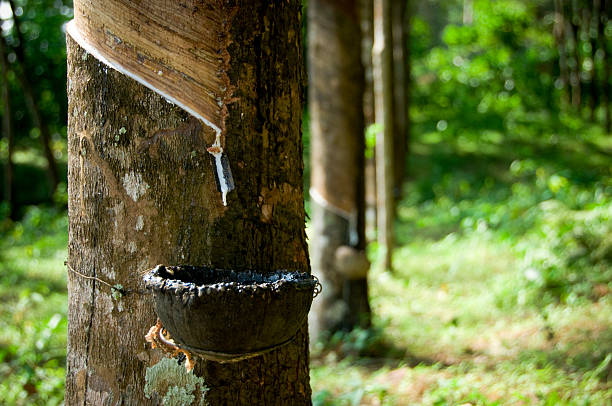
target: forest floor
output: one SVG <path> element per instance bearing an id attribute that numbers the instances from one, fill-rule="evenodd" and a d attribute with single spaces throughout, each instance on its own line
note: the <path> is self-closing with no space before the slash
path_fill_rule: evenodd
<path id="1" fill-rule="evenodd" d="M 612 191 L 610 179 L 612 152 L 609 138 L 595 136 L 537 137 L 507 139 L 496 137 L 450 141 L 433 132 L 413 144 L 405 199 L 399 204 L 396 228 L 399 245 L 393 256 L 394 273 L 377 270 L 375 243 L 369 246 L 374 265 L 369 280 L 374 328 L 333 336 L 329 346 L 317 345 L 313 351 L 312 378 L 314 405 L 612 405 L 612 225 Z"/>
<path id="2" fill-rule="evenodd" d="M 394 273 L 378 271 L 375 262 L 369 279 L 374 328 L 333 336 L 329 345 L 315 344 L 312 357 L 313 404 L 321 405 L 612 405 L 612 374 L 612 221 L 612 143 L 605 137 L 505 139 L 481 137 L 477 143 L 466 140 L 442 143 L 440 137 L 426 134 L 413 144 L 405 198 L 399 205 L 396 229 L 399 245 L 394 255 Z M 67 218 L 62 209 L 31 207 L 18 223 L 0 222 L 0 403 L 4 405 L 55 405 L 63 402 L 66 331 L 66 272 Z M 371 258 L 376 260 L 376 243 L 369 246 Z"/>
<path id="3" fill-rule="evenodd" d="M 523 296 L 520 278 L 521 260 L 511 246 L 493 241 L 488 233 L 461 238 L 452 235 L 433 243 L 415 242 L 400 248 L 396 254 L 395 274 L 374 271 L 370 284 L 375 328 L 336 336 L 333 351 L 319 347 L 314 353 L 312 375 L 315 405 L 609 405 L 612 400 L 612 301 L 609 294 L 596 301 L 580 300 L 572 304 L 550 304 L 541 309 L 520 303 Z"/>

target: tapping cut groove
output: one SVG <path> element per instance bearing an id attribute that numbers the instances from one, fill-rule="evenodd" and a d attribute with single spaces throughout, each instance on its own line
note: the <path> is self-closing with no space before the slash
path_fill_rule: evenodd
<path id="1" fill-rule="evenodd" d="M 212 7 L 198 7 L 195 2 L 190 6 L 177 2 L 158 0 L 143 2 L 133 2 L 122 0 L 75 0 L 74 5 L 74 19 L 66 27 L 67 34 L 96 59 L 149 88 L 194 116 L 215 133 L 215 142 L 209 147 L 216 166 L 215 174 L 224 205 L 227 205 L 227 193 L 234 189 L 228 158 L 223 151 L 226 143 L 225 121 L 229 113 L 226 105 L 238 101 L 234 95 L 236 88 L 231 83 L 227 73 L 230 62 L 230 54 L 227 49 L 232 41 L 229 30 L 237 9 L 226 6 L 223 1 L 213 2 Z"/>

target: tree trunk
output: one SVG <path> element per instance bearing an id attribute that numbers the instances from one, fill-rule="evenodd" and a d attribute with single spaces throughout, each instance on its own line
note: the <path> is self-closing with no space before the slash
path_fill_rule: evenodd
<path id="1" fill-rule="evenodd" d="M 471 25 L 473 22 L 473 0 L 463 0 L 463 7 L 462 20 L 464 25 Z"/>
<path id="2" fill-rule="evenodd" d="M 571 69 L 570 78 L 570 82 L 572 91 L 571 96 L 572 106 L 579 111 L 582 103 L 582 83 L 581 76 L 582 64 L 579 47 L 580 47 L 580 41 L 579 37 L 580 27 L 576 22 L 579 12 L 578 6 L 574 0 L 573 4 L 568 5 L 568 13 L 569 17 L 567 23 L 568 36 L 572 45 Z"/>
<path id="3" fill-rule="evenodd" d="M 391 0 L 374 0 L 374 40 L 373 53 L 375 108 L 376 122 L 382 126 L 382 130 L 377 134 L 376 151 L 377 201 L 377 207 L 378 241 L 382 267 L 387 270 L 392 270 L 391 254 L 394 245 L 393 226 L 394 207 L 393 190 L 394 183 L 393 144 L 393 72 L 392 68 L 393 60 L 392 49 Z"/>
<path id="4" fill-rule="evenodd" d="M 374 36 L 373 25 L 373 0 L 361 0 L 360 8 L 362 48 L 362 62 L 364 67 L 365 79 L 364 95 L 363 99 L 365 127 L 366 128 L 375 123 L 375 112 L 372 57 L 372 52 Z M 374 235 L 376 227 L 376 177 L 374 148 L 369 147 L 367 147 L 372 149 L 366 158 L 365 167 L 365 173 L 366 235 Z"/>
<path id="5" fill-rule="evenodd" d="M 559 65 L 561 86 L 562 90 L 561 91 L 563 103 L 568 105 L 569 101 L 569 82 L 570 82 L 568 70 L 567 45 L 566 42 L 566 26 L 564 8 L 562 0 L 554 0 L 555 14 L 555 23 L 553 29 L 553 33 L 557 44 L 557 48 L 559 55 Z"/>
<path id="6" fill-rule="evenodd" d="M 408 151 L 409 131 L 409 97 L 410 83 L 409 50 L 408 46 L 409 36 L 408 13 L 408 0 L 392 1 L 393 66 L 393 79 L 394 114 L 393 118 L 394 130 L 393 150 L 394 154 L 394 169 L 393 173 L 394 181 L 394 202 L 399 201 L 402 196 Z"/>
<path id="7" fill-rule="evenodd" d="M 13 161 L 14 143 L 14 134 L 13 130 L 10 92 L 10 88 L 8 80 L 8 64 L 6 44 L 4 37 L 0 37 L 0 60 L 2 72 L 2 92 L 3 114 L 3 133 L 6 138 L 8 148 L 6 165 L 4 171 L 4 198 L 8 205 L 10 218 L 16 219 L 16 209 L 14 189 L 14 165 Z"/>
<path id="8" fill-rule="evenodd" d="M 332 2 L 322 0 L 310 0 L 308 7 L 309 108 L 311 120 L 311 195 L 313 236 L 311 244 L 313 273 L 320 277 L 325 288 L 315 301 L 311 321 L 311 331 L 314 338 L 325 332 L 331 332 L 341 329 L 350 330 L 359 324 L 359 320 L 365 316 L 365 324 L 369 324 L 369 308 L 367 294 L 367 274 L 368 265 L 365 254 L 364 209 L 364 115 L 362 101 L 364 88 L 364 73 L 361 61 L 361 44 L 354 39 L 360 37 L 359 0 L 347 0 Z M 357 269 L 353 267 L 354 261 L 359 261 Z"/>
<path id="9" fill-rule="evenodd" d="M 301 132 L 301 100 L 303 80 L 300 29 L 300 2 L 234 1 L 198 1 L 184 11 L 179 4 L 160 0 L 139 5 L 157 11 L 142 18 L 149 26 L 139 25 L 138 17 L 129 18 L 131 4 L 118 0 L 75 2 L 75 18 L 85 19 L 69 29 L 68 45 L 69 253 L 69 311 L 66 405 L 139 405 L 164 404 L 259 405 L 310 405 L 307 324 L 288 345 L 260 356 L 235 363 L 222 364 L 198 359 L 192 376 L 182 368 L 164 369 L 159 350 L 151 350 L 143 338 L 156 319 L 149 294 L 144 294 L 141 272 L 158 264 L 185 264 L 266 272 L 278 269 L 309 271 L 304 221 Z M 215 77 L 196 78 L 210 84 L 212 93 L 224 94 L 231 88 L 231 98 L 220 97 L 219 101 L 224 155 L 230 161 L 236 190 L 227 196 L 226 207 L 217 188 L 217 160 L 210 148 L 218 139 L 211 127 L 131 78 L 110 68 L 84 49 L 95 52 L 72 30 L 100 16 L 91 12 L 93 7 L 117 8 L 134 31 L 161 27 L 178 18 L 176 13 L 185 12 L 190 16 L 177 27 L 159 28 L 159 36 L 152 38 L 162 52 L 171 49 L 165 40 L 181 42 L 203 28 L 209 37 L 194 39 L 203 46 L 218 38 L 219 47 L 206 57 L 223 84 L 215 88 Z M 103 44 L 134 51 L 134 44 L 116 37 Z M 197 387 L 185 384 L 194 378 L 210 389 L 203 396 Z M 101 280 L 111 285 L 120 284 L 125 296 L 108 288 Z M 111 26 L 99 35 L 115 35 Z"/>
<path id="10" fill-rule="evenodd" d="M 596 112 L 599 101 L 599 79 L 596 58 L 598 39 L 598 24 L 600 13 L 601 0 L 593 0 L 591 10 L 589 14 L 588 25 L 587 24 L 591 49 L 591 58 L 592 64 L 590 88 L 590 121 L 595 124 L 596 121 Z"/>
<path id="11" fill-rule="evenodd" d="M 31 84 L 28 75 L 28 70 L 25 58 L 25 41 L 22 34 L 20 20 L 15 13 L 15 7 L 14 0 L 8 0 L 13 11 L 12 15 L 18 40 L 18 45 L 15 49 L 17 60 L 21 68 L 21 72 L 17 72 L 17 76 L 22 88 L 27 107 L 30 113 L 34 126 L 39 129 L 42 148 L 47 164 L 47 172 L 51 188 L 51 195 L 55 191 L 60 181 L 56 163 L 51 146 L 51 137 L 49 128 L 43 117 Z"/>
<path id="12" fill-rule="evenodd" d="M 607 134 L 612 133 L 612 116 L 610 108 L 610 97 L 611 89 L 610 82 L 612 74 L 612 65 L 610 61 L 612 52 L 608 46 L 609 41 L 606 40 L 605 30 L 609 17 L 612 12 L 612 0 L 602 0 L 601 12 L 599 23 L 598 35 L 600 39 L 600 48 L 603 52 L 603 64 L 602 87 L 602 104 L 604 111 L 604 128 Z"/>

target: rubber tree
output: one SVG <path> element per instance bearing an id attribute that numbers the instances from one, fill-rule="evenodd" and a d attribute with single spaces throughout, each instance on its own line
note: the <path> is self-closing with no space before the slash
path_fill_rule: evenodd
<path id="1" fill-rule="evenodd" d="M 395 208 L 394 199 L 394 153 L 393 149 L 394 129 L 393 119 L 394 111 L 393 80 L 393 56 L 392 17 L 392 0 L 373 0 L 374 11 L 373 13 L 374 27 L 373 60 L 373 71 L 375 102 L 375 118 L 381 129 L 376 135 L 376 176 L 377 198 L 377 236 L 381 258 L 381 268 L 388 270 L 392 269 L 392 252 L 394 245 L 393 222 Z"/>
<path id="2" fill-rule="evenodd" d="M 409 19 L 410 1 L 406 0 L 392 1 L 392 19 L 391 23 L 392 27 L 393 61 L 392 71 L 393 79 L 393 123 L 394 127 L 393 152 L 393 185 L 393 193 L 395 205 L 401 199 L 403 192 L 403 185 L 405 177 L 407 158 L 409 154 L 410 126 L 410 69 L 409 35 L 410 31 Z"/>
<path id="3" fill-rule="evenodd" d="M 150 297 L 143 289 L 141 273 L 157 264 L 188 264 L 228 269 L 269 271 L 281 268 L 309 272 L 303 199 L 301 125 L 303 79 L 300 30 L 301 5 L 299 0 L 276 2 L 253 0 L 168 2 L 160 0 L 132 2 L 121 0 L 74 0 L 75 20 L 67 28 L 69 117 L 68 130 L 69 168 L 68 339 L 66 405 L 117 405 L 182 404 L 243 405 L 310 405 L 307 323 L 289 344 L 266 354 L 236 363 L 218 363 L 197 359 L 192 373 L 146 344 L 145 335 L 156 320 Z"/>
<path id="4" fill-rule="evenodd" d="M 311 258 L 313 271 L 320 279 L 325 289 L 313 303 L 314 310 L 311 314 L 311 331 L 315 337 L 326 331 L 349 330 L 358 325 L 369 326 L 370 314 L 367 291 L 367 273 L 369 266 L 365 252 L 365 185 L 364 124 L 363 99 L 365 79 L 361 57 L 359 0 L 328 1 L 324 0 L 311 0 L 308 4 L 309 107 L 311 130 L 311 187 L 312 227 Z"/>
<path id="5" fill-rule="evenodd" d="M 363 102 L 364 118 L 364 127 L 368 128 L 375 123 L 375 116 L 372 53 L 374 35 L 373 30 L 373 0 L 360 0 L 361 36 L 362 51 L 361 53 L 365 76 L 365 81 Z M 366 152 L 365 175 L 366 227 L 366 235 L 371 235 L 375 233 L 376 227 L 376 166 L 374 149 L 371 145 Z"/>

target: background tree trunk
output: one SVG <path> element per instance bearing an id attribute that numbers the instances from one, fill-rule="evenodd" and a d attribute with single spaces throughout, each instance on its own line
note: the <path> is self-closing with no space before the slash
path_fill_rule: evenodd
<path id="1" fill-rule="evenodd" d="M 371 125 L 375 123 L 375 112 L 374 93 L 372 55 L 373 42 L 374 38 L 373 23 L 373 0 L 361 0 L 360 11 L 362 43 L 362 60 L 365 76 L 364 95 L 363 99 L 364 119 L 364 125 L 366 129 Z M 374 235 L 376 227 L 376 167 L 374 149 L 371 145 L 366 147 L 369 149 L 365 164 L 365 170 L 366 236 Z"/>
<path id="2" fill-rule="evenodd" d="M 553 33 L 556 40 L 558 53 L 559 53 L 559 80 L 561 80 L 562 85 L 562 89 L 561 93 L 564 104 L 568 104 L 570 100 L 569 93 L 569 83 L 570 81 L 569 76 L 566 37 L 566 27 L 564 7 L 562 0 L 554 0 L 555 16 L 555 23 L 553 29 Z"/>
<path id="3" fill-rule="evenodd" d="M 567 15 L 570 17 L 567 20 L 567 27 L 569 43 L 571 44 L 571 48 L 572 54 L 570 58 L 571 63 L 570 82 L 572 91 L 571 96 L 572 106 L 579 111 L 582 103 L 582 81 L 581 79 L 582 63 L 579 46 L 580 48 L 580 27 L 577 22 L 580 18 L 579 13 L 579 7 L 575 0 L 568 5 Z"/>
<path id="4" fill-rule="evenodd" d="M 464 25 L 471 25 L 473 22 L 473 0 L 463 0 L 463 9 L 462 20 Z"/>
<path id="5" fill-rule="evenodd" d="M 410 70 L 410 56 L 408 44 L 409 38 L 409 21 L 408 16 L 409 4 L 408 0 L 392 1 L 392 24 L 393 46 L 393 82 L 392 86 L 394 102 L 393 101 L 394 115 L 393 119 L 394 129 L 393 150 L 394 154 L 393 161 L 394 169 L 393 173 L 394 181 L 394 202 L 401 200 L 405 176 L 407 158 L 409 151 L 409 128 L 410 124 L 409 115 Z"/>
<path id="6" fill-rule="evenodd" d="M 271 271 L 277 269 L 310 270 L 305 236 L 300 131 L 303 74 L 301 70 L 300 1 L 283 2 L 251 1 L 223 2 L 210 1 L 203 5 L 221 16 L 232 42 L 226 50 L 230 60 L 225 72 L 235 88 L 235 101 L 227 106 L 225 154 L 229 157 L 236 186 L 224 207 L 216 187 L 214 160 L 207 151 L 216 136 L 210 128 L 149 89 L 98 61 L 68 37 L 69 148 L 69 264 L 76 272 L 127 288 L 128 294 L 120 298 L 99 282 L 69 272 L 69 312 L 66 405 L 137 405 L 160 404 L 167 389 L 180 378 L 169 374 L 166 387 L 157 387 L 145 379 L 146 370 L 153 371 L 162 355 L 145 344 L 144 335 L 156 319 L 149 296 L 142 293 L 141 272 L 159 263 L 200 265 L 241 270 Z M 290 344 L 261 356 L 229 365 L 198 360 L 194 372 L 210 388 L 205 397 L 211 405 L 310 405 L 307 324 Z M 143 391 L 148 383 L 150 398 Z M 187 392 L 198 400 L 201 395 Z"/>
<path id="7" fill-rule="evenodd" d="M 4 170 L 4 199 L 7 203 L 9 208 L 9 216 L 14 220 L 16 216 L 16 209 L 14 189 L 14 165 L 13 161 L 14 143 L 14 135 L 12 119 L 12 114 L 10 92 L 10 86 L 8 80 L 8 69 L 7 48 L 4 36 L 0 40 L 0 60 L 2 72 L 2 92 L 3 114 L 3 134 L 7 141 L 7 161 Z"/>
<path id="8" fill-rule="evenodd" d="M 368 266 L 365 256 L 364 151 L 364 113 L 362 104 L 364 88 L 364 73 L 361 61 L 361 43 L 354 38 L 360 38 L 359 0 L 347 0 L 332 2 L 324 0 L 311 0 L 308 5 L 309 107 L 311 122 L 311 194 L 313 238 L 311 244 L 311 256 L 313 272 L 320 277 L 325 288 L 315 301 L 311 319 L 311 330 L 314 338 L 324 331 L 349 330 L 358 325 L 361 317 L 365 316 L 364 324 L 369 324 L 369 311 L 366 274 Z M 360 269 L 347 269 L 340 258 L 343 254 L 362 259 Z"/>
<path id="9" fill-rule="evenodd" d="M 393 58 L 392 53 L 393 45 L 392 41 L 391 0 L 374 0 L 374 35 L 373 58 L 374 75 L 375 109 L 376 122 L 382 126 L 382 130 L 377 134 L 376 151 L 377 201 L 377 228 L 379 248 L 381 255 L 381 267 L 388 270 L 392 268 L 391 254 L 394 245 L 393 226 L 394 207 L 393 190 L 394 182 L 393 121 Z"/>
<path id="10" fill-rule="evenodd" d="M 599 82 L 597 65 L 596 60 L 596 55 L 598 47 L 598 29 L 599 15 L 601 3 L 601 0 L 593 0 L 591 9 L 589 13 L 589 18 L 587 23 L 589 38 L 589 42 L 591 46 L 590 56 L 593 66 L 591 71 L 590 94 L 590 119 L 593 124 L 597 120 L 596 115 L 597 107 L 600 101 L 599 94 Z"/>
<path id="11" fill-rule="evenodd" d="M 598 34 L 600 41 L 600 48 L 603 53 L 602 93 L 602 104 L 604 111 L 604 129 L 608 134 L 612 133 L 612 113 L 610 109 L 610 98 L 611 89 L 610 82 L 612 75 L 612 65 L 610 61 L 612 51 L 610 50 L 609 43 L 606 39 L 605 30 L 610 14 L 612 14 L 612 0 L 602 0 L 601 11 L 598 28 Z"/>
<path id="12" fill-rule="evenodd" d="M 52 196 L 59 183 L 59 176 L 57 167 L 51 144 L 51 135 L 48 126 L 43 117 L 37 101 L 37 97 L 34 93 L 28 74 L 28 68 L 24 50 L 25 42 L 21 30 L 21 23 L 19 18 L 15 13 L 15 7 L 14 0 L 9 0 L 12 11 L 12 15 L 15 27 L 14 27 L 18 41 L 18 45 L 15 49 L 15 54 L 21 69 L 16 73 L 24 94 L 24 98 L 32 120 L 35 127 L 39 129 L 41 144 L 45 158 L 47 162 L 47 172 L 51 188 Z"/>

